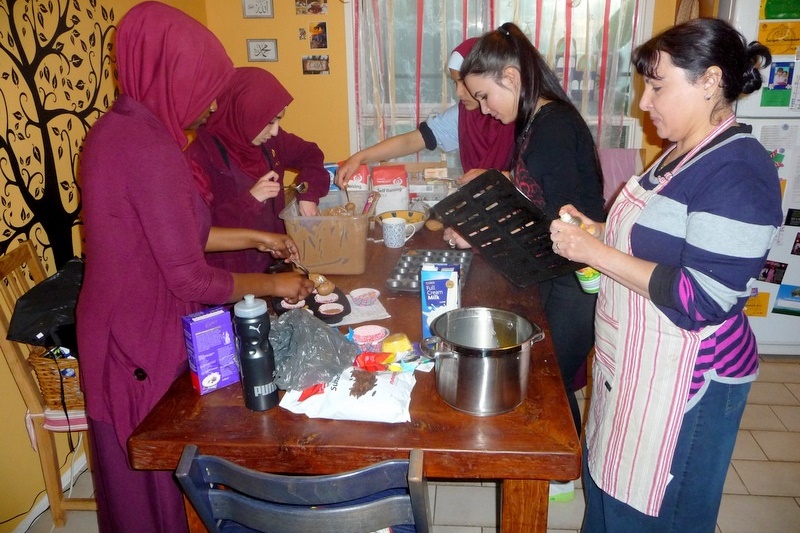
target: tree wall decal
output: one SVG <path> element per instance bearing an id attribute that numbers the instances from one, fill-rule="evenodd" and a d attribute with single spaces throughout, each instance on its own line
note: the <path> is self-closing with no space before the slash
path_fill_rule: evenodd
<path id="1" fill-rule="evenodd" d="M 0 253 L 4 253 L 12 243 L 28 238 L 32 239 L 46 262 L 53 261 L 56 270 L 82 250 L 81 198 L 78 171 L 79 154 L 88 129 L 118 96 L 112 40 L 114 25 L 114 12 L 96 4 L 98 0 L 4 0 L 0 5 L 0 121 L 4 132 L 0 145 Z"/>

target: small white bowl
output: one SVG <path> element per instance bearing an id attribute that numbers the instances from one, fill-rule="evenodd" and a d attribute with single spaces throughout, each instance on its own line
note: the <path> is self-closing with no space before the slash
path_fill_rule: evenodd
<path id="1" fill-rule="evenodd" d="M 395 217 L 404 219 L 408 224 L 412 224 L 415 228 L 415 231 L 420 231 L 428 217 L 427 213 L 421 211 L 405 210 L 396 210 L 394 211 L 389 211 L 378 214 L 378 219 L 381 224 L 384 219 Z"/>
<path id="2" fill-rule="evenodd" d="M 377 289 L 369 288 L 359 288 L 350 292 L 350 295 L 355 305 L 361 307 L 365 307 L 373 305 L 377 302 L 380 293 Z"/>
<path id="3" fill-rule="evenodd" d="M 334 316 L 340 314 L 344 311 L 344 307 L 340 304 L 336 303 L 327 303 L 319 306 L 318 312 L 323 315 L 328 316 Z"/>
<path id="4" fill-rule="evenodd" d="M 382 342 L 389 334 L 389 329 L 375 325 L 365 325 L 357 327 L 353 330 L 353 340 L 363 352 L 380 352 L 382 347 Z"/>
<path id="5" fill-rule="evenodd" d="M 335 292 L 329 294 L 324 296 L 317 294 L 314 296 L 314 300 L 319 304 L 332 303 L 337 302 L 340 296 Z"/>
<path id="6" fill-rule="evenodd" d="M 298 309 L 304 307 L 306 304 L 305 300 L 300 300 L 296 303 L 293 304 L 286 301 L 287 300 L 282 300 L 280 304 L 282 308 L 283 308 L 287 310 Z"/>

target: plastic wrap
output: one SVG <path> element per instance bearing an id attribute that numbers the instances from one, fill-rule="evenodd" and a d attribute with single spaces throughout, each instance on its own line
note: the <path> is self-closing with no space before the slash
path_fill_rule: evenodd
<path id="1" fill-rule="evenodd" d="M 327 383 L 353 364 L 359 351 L 357 345 L 349 341 L 340 333 L 306 311 L 301 309 L 285 312 L 272 322 L 269 338 L 275 355 L 276 370 L 275 381 L 278 388 L 285 390 L 302 390 L 319 383 Z"/>

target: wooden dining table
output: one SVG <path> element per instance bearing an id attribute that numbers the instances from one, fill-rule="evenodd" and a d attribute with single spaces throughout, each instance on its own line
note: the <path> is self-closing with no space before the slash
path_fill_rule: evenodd
<path id="1" fill-rule="evenodd" d="M 417 371 L 410 406 L 411 422 L 394 424 L 309 418 L 277 407 L 261 413 L 246 409 L 240 385 L 232 385 L 201 397 L 192 387 L 188 373 L 179 378 L 130 437 L 128 444 L 130 462 L 136 470 L 174 470 L 185 445 L 196 444 L 203 454 L 220 456 L 262 472 L 302 474 L 329 474 L 355 469 L 383 460 L 407 457 L 414 447 L 424 450 L 424 473 L 428 479 L 455 481 L 497 481 L 501 491 L 500 530 L 506 533 L 546 532 L 550 480 L 571 480 L 580 476 L 581 452 L 536 286 L 516 288 L 475 252 L 462 291 L 461 307 L 484 306 L 514 311 L 545 330 L 544 340 L 532 344 L 527 394 L 521 405 L 509 412 L 482 418 L 451 408 L 437 393 L 434 371 Z M 380 301 L 391 317 L 374 323 L 385 326 L 393 333 L 405 333 L 413 342 L 421 339 L 420 294 L 388 290 L 387 280 L 402 253 L 412 250 L 449 249 L 440 232 L 421 229 L 400 249 L 390 249 L 379 243 L 367 243 L 365 273 L 360 275 L 330 275 L 330 279 L 345 293 L 364 286 L 381 290 Z M 206 531 L 190 506 L 186 506 L 191 531 Z"/>

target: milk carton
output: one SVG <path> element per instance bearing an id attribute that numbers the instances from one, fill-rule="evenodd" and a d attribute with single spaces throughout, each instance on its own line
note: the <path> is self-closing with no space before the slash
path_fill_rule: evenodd
<path id="1" fill-rule="evenodd" d="M 185 341 L 193 386 L 202 395 L 235 383 L 239 382 L 239 372 L 236 360 L 236 351 L 230 312 L 221 306 L 182 317 Z"/>
<path id="2" fill-rule="evenodd" d="M 338 164 L 334 163 L 324 163 L 323 168 L 328 172 L 329 178 L 329 190 L 339 190 L 339 187 L 335 183 L 335 175 L 338 168 Z"/>
<path id="3" fill-rule="evenodd" d="M 422 310 L 422 340 L 432 336 L 430 326 L 435 318 L 450 310 L 457 309 L 460 305 L 460 266 L 455 264 L 423 263 L 420 272 L 421 302 Z"/>

